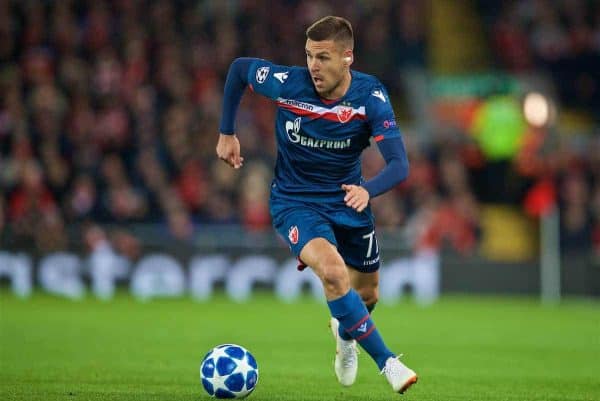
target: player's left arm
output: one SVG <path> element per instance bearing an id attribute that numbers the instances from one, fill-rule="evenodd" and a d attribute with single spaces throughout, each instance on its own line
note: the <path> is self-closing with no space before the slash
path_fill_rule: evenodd
<path id="1" fill-rule="evenodd" d="M 347 206 L 352 207 L 360 213 L 366 208 L 370 199 L 388 191 L 408 177 L 409 164 L 402 138 L 396 123 L 394 113 L 387 94 L 383 86 L 373 88 L 367 104 L 367 115 L 372 134 L 385 161 L 386 165 L 377 175 L 360 185 L 343 185 L 342 187 L 346 192 L 345 201 Z"/>

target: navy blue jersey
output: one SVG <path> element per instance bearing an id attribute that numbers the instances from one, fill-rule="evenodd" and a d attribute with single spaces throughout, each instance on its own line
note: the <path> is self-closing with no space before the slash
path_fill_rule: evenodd
<path id="1" fill-rule="evenodd" d="M 252 90 L 275 101 L 278 107 L 275 125 L 278 152 L 272 191 L 275 196 L 311 200 L 342 200 L 345 193 L 341 188 L 342 184 L 362 184 L 360 154 L 370 143 L 371 136 L 377 141 L 388 138 L 401 137 L 386 89 L 375 77 L 352 70 L 351 86 L 343 97 L 335 101 L 322 100 L 315 90 L 307 67 L 287 67 L 256 59 L 249 69 L 247 80 Z"/>

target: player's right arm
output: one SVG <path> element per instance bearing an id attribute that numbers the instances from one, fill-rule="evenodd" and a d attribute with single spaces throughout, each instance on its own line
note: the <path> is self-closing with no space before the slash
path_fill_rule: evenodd
<path id="1" fill-rule="evenodd" d="M 223 104 L 219 139 L 216 149 L 217 156 L 234 168 L 241 168 L 244 159 L 240 156 L 240 146 L 239 141 L 235 135 L 234 123 L 237 110 L 246 87 L 250 86 L 253 91 L 272 99 L 277 99 L 281 92 L 282 86 L 287 78 L 287 72 L 284 67 L 275 65 L 265 60 L 254 58 L 238 58 L 230 65 L 224 89 Z"/>

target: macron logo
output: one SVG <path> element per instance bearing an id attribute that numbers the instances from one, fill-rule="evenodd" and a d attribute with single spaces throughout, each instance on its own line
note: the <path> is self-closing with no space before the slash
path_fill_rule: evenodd
<path id="1" fill-rule="evenodd" d="M 362 324 L 361 324 L 357 330 L 358 331 L 364 333 L 367 331 L 367 322 L 366 322 Z"/>
<path id="2" fill-rule="evenodd" d="M 272 75 L 282 83 L 288 78 L 288 71 L 285 72 L 275 73 Z"/>
<path id="3" fill-rule="evenodd" d="M 376 90 L 372 92 L 372 95 L 380 99 L 385 103 L 386 101 L 385 97 L 382 91 L 380 90 Z"/>

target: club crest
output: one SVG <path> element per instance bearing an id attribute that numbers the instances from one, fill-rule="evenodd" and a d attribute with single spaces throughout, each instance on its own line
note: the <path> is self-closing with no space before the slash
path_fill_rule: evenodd
<path id="1" fill-rule="evenodd" d="M 297 244 L 299 239 L 299 234 L 298 227 L 294 225 L 295 226 L 291 226 L 288 231 L 288 237 L 291 243 L 293 244 Z"/>
<path id="2" fill-rule="evenodd" d="M 339 106 L 337 111 L 337 115 L 338 119 L 341 123 L 345 123 L 349 121 L 352 115 L 352 108 L 350 107 Z"/>

